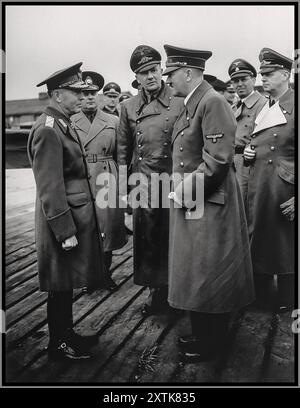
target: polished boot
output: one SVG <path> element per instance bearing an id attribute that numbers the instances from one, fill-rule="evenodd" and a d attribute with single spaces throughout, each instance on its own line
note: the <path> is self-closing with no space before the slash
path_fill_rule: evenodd
<path id="1" fill-rule="evenodd" d="M 164 312 L 167 311 L 169 306 L 167 300 L 168 292 L 168 288 L 167 286 L 163 286 L 158 288 L 155 288 L 149 287 L 150 293 L 146 303 L 144 304 L 141 312 L 143 316 L 145 316 L 156 315 Z"/>
<path id="2" fill-rule="evenodd" d="M 288 274 L 284 275 L 277 275 L 277 287 L 278 291 L 277 298 L 277 310 L 280 314 L 293 309 L 296 308 L 295 303 L 295 274 Z"/>
<path id="3" fill-rule="evenodd" d="M 109 290 L 112 290 L 116 288 L 117 286 L 116 282 L 112 279 L 110 270 L 112 262 L 112 251 L 106 251 L 108 252 L 104 252 L 105 270 L 106 270 L 105 275 L 105 288 Z"/>
<path id="4" fill-rule="evenodd" d="M 47 316 L 49 331 L 49 337 L 48 354 L 50 358 L 54 360 L 73 359 L 86 359 L 91 357 L 88 351 L 81 347 L 72 340 L 70 334 L 71 333 L 73 324 L 72 317 L 72 291 L 68 291 L 58 292 L 50 291 L 48 295 L 47 308 Z"/>
<path id="5" fill-rule="evenodd" d="M 179 339 L 179 343 L 183 351 L 184 358 L 188 360 L 207 361 L 212 359 L 218 355 L 221 352 L 226 341 L 228 326 L 230 318 L 230 313 L 206 313 L 190 312 L 192 332 L 191 336 L 184 336 Z"/>

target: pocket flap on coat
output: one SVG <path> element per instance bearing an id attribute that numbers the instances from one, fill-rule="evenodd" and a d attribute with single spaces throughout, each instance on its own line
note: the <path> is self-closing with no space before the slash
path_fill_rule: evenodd
<path id="1" fill-rule="evenodd" d="M 86 204 L 90 201 L 88 198 L 87 194 L 84 192 L 80 192 L 82 193 L 76 193 L 68 195 L 67 196 L 67 202 L 68 202 L 70 206 L 80 206 Z"/>
<path id="2" fill-rule="evenodd" d="M 294 169 L 294 165 L 293 164 L 289 165 L 286 165 L 281 162 L 280 163 L 278 167 L 278 173 L 279 177 L 283 179 L 285 181 L 291 184 L 294 184 L 295 180 L 295 177 L 293 169 Z"/>
<path id="3" fill-rule="evenodd" d="M 218 190 L 216 191 L 208 197 L 206 201 L 217 204 L 221 204 L 224 205 L 225 203 L 225 195 L 224 191 Z"/>

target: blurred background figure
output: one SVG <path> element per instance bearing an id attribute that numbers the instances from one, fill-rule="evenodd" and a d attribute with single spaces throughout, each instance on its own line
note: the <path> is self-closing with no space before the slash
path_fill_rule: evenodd
<path id="1" fill-rule="evenodd" d="M 226 89 L 225 89 L 223 94 L 228 103 L 232 106 L 237 103 L 239 99 L 237 95 L 236 94 L 235 89 L 232 83 L 231 84 L 231 80 L 230 80 L 226 82 Z"/>
<path id="2" fill-rule="evenodd" d="M 121 89 L 119 85 L 117 83 L 113 82 L 109 82 L 104 86 L 103 91 L 104 99 L 103 97 L 104 102 L 104 106 L 102 109 L 103 112 L 119 117 L 119 111 L 118 107 L 119 103 L 119 98 L 121 93 Z"/>

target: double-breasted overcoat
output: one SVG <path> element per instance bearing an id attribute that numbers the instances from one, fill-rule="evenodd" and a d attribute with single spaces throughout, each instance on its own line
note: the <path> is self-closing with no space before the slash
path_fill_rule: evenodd
<path id="1" fill-rule="evenodd" d="M 173 173 L 179 174 L 181 179 L 174 189 L 177 193 L 183 185 L 183 191 L 193 183 L 192 191 L 197 184 L 193 182 L 197 174 L 204 173 L 204 211 L 202 217 L 189 217 L 194 211 L 188 212 L 186 208 L 190 208 L 189 202 L 184 197 L 179 197 L 179 201 L 183 201 L 183 208 L 177 208 L 173 205 L 170 212 L 170 247 L 169 270 L 169 302 L 172 307 L 191 311 L 209 313 L 220 313 L 229 312 L 251 303 L 254 297 L 252 269 L 247 228 L 243 202 L 233 166 L 234 144 L 236 122 L 232 111 L 224 97 L 220 95 L 204 80 L 194 91 L 174 126 L 172 139 L 173 153 Z"/>
<path id="2" fill-rule="evenodd" d="M 250 136 L 253 131 L 256 117 L 262 108 L 267 102 L 267 98 L 262 95 L 259 92 L 255 91 L 250 95 L 244 99 L 243 104 L 237 108 L 233 107 L 234 112 L 237 122 L 237 126 L 235 138 L 235 146 L 241 150 L 234 155 L 234 162 L 236 169 L 236 174 L 242 193 L 244 201 L 246 201 L 249 172 L 250 171 L 249 167 L 245 166 L 242 154 L 243 153 L 242 148 L 249 144 L 250 140 Z"/>
<path id="3" fill-rule="evenodd" d="M 92 124 L 83 112 L 78 113 L 71 118 L 73 122 L 87 154 L 88 165 L 90 170 L 93 193 L 96 198 L 96 210 L 98 220 L 103 237 L 103 245 L 104 251 L 110 251 L 118 249 L 125 245 L 127 240 L 124 222 L 124 210 L 119 208 L 118 183 L 118 170 L 116 162 L 116 137 L 118 118 L 112 115 L 108 115 L 98 108 Z M 107 184 L 104 179 L 100 181 L 98 177 L 105 173 L 114 179 L 107 178 L 108 182 Z M 109 195 L 112 198 L 111 205 L 104 206 L 100 201 L 106 200 L 108 205 Z"/>
<path id="4" fill-rule="evenodd" d="M 280 205 L 294 196 L 295 168 L 295 158 L 294 141 L 295 135 L 294 112 L 294 91 L 290 88 L 271 109 L 267 103 L 256 118 L 256 125 L 251 138 L 251 143 L 255 148 L 256 153 L 255 160 L 249 167 L 250 171 L 248 182 L 248 189 L 246 213 L 248 219 L 251 249 L 254 272 L 270 274 L 289 274 L 294 273 L 294 222 L 289 221 L 282 213 Z"/>
<path id="5" fill-rule="evenodd" d="M 104 271 L 103 260 L 103 251 L 101 235 L 98 227 L 94 203 L 94 199 L 89 181 L 90 177 L 83 147 L 76 132 L 72 128 L 69 119 L 53 107 L 48 107 L 35 123 L 30 133 L 28 141 L 28 153 L 36 183 L 36 205 L 35 209 L 37 257 L 40 289 L 44 291 L 67 291 L 74 288 L 87 287 L 97 287 L 102 284 Z M 79 244 L 68 252 L 62 248 L 62 242 L 75 234 Z"/>
<path id="6" fill-rule="evenodd" d="M 168 249 L 169 227 L 169 208 L 165 208 L 159 203 L 158 208 L 152 208 L 151 201 L 153 197 L 153 191 L 151 194 L 151 174 L 160 174 L 165 173 L 170 176 L 172 169 L 171 146 L 171 137 L 174 123 L 178 116 L 182 102 L 182 98 L 174 98 L 171 89 L 163 83 L 158 96 L 148 103 L 143 90 L 137 95 L 121 103 L 121 112 L 118 133 L 118 165 L 127 165 L 131 173 L 141 173 L 145 178 L 145 187 L 148 192 L 145 208 L 138 207 L 133 209 L 134 266 L 134 283 L 156 287 L 168 284 Z M 161 188 L 154 193 L 160 196 L 160 202 L 167 201 L 167 197 L 162 197 L 163 192 Z"/>

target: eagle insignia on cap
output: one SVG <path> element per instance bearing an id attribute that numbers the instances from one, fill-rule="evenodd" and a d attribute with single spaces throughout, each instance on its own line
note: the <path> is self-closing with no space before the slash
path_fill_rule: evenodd
<path id="1" fill-rule="evenodd" d="M 264 60 L 260 63 L 265 64 L 271 64 L 271 61 Z"/>
<path id="2" fill-rule="evenodd" d="M 235 69 L 235 73 L 236 72 L 240 70 L 239 67 L 236 67 Z"/>
<path id="3" fill-rule="evenodd" d="M 137 63 L 140 64 L 138 65 L 143 64 L 153 59 L 151 58 L 153 57 L 149 57 L 145 56 Z"/>
<path id="4" fill-rule="evenodd" d="M 93 84 L 93 81 L 91 77 L 89 76 L 86 77 L 86 82 L 85 80 L 86 84 L 91 85 Z"/>

